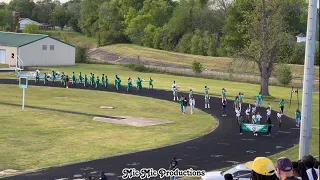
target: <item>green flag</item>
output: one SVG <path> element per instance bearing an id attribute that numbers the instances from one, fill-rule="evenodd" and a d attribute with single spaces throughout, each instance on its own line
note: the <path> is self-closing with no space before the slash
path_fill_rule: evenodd
<path id="1" fill-rule="evenodd" d="M 262 124 L 253 124 L 243 123 L 242 122 L 241 127 L 244 132 L 255 132 L 264 133 L 268 132 L 268 124 L 260 125 Z"/>

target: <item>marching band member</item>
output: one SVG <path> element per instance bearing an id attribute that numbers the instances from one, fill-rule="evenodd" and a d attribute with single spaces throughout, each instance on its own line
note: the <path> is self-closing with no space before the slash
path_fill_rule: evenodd
<path id="1" fill-rule="evenodd" d="M 95 88 L 99 88 L 100 86 L 100 80 L 98 75 L 97 77 L 95 85 Z"/>
<path id="2" fill-rule="evenodd" d="M 88 79 L 86 74 L 85 73 L 84 80 L 84 87 L 87 87 L 88 85 Z"/>
<path id="3" fill-rule="evenodd" d="M 129 76 L 128 80 L 127 89 L 127 91 L 131 91 L 132 87 L 132 80 Z"/>
<path id="4" fill-rule="evenodd" d="M 150 76 L 149 81 L 149 88 L 150 90 L 150 86 L 153 91 L 153 80 Z"/>
<path id="5" fill-rule="evenodd" d="M 72 83 L 74 87 L 76 83 L 76 78 L 74 72 L 72 74 Z"/>
<path id="6" fill-rule="evenodd" d="M 83 81 L 82 77 L 83 79 L 81 72 L 79 74 L 79 82 L 81 85 Z"/>
<path id="7" fill-rule="evenodd" d="M 210 101 L 210 96 L 207 94 L 205 94 L 205 108 L 210 108 L 209 99 Z"/>

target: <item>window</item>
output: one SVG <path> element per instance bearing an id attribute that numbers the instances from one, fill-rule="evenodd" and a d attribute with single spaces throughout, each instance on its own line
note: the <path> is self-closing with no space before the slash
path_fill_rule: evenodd
<path id="1" fill-rule="evenodd" d="M 54 50 L 54 45 L 50 45 L 50 50 Z"/>
<path id="2" fill-rule="evenodd" d="M 47 50 L 47 45 L 43 45 L 42 48 L 42 50 Z"/>

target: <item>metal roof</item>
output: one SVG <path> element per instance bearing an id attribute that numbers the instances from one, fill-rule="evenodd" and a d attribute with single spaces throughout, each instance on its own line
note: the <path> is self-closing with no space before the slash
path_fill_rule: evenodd
<path id="1" fill-rule="evenodd" d="M 73 45 L 67 43 L 55 38 L 53 38 L 47 35 L 39 34 L 32 34 L 20 33 L 6 32 L 0 31 L 0 46 L 1 46 L 20 47 L 37 41 L 48 37 L 56 40 L 71 46 L 74 47 Z"/>

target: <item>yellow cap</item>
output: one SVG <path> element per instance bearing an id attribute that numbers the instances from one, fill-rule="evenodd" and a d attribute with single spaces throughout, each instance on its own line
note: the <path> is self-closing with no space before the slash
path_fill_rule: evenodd
<path id="1" fill-rule="evenodd" d="M 263 175 L 267 176 L 271 176 L 271 175 L 275 174 L 275 168 L 273 162 L 269 159 L 265 157 L 258 157 L 254 159 L 254 161 L 247 162 L 245 165 L 247 168 L 251 169 L 257 173 Z"/>

